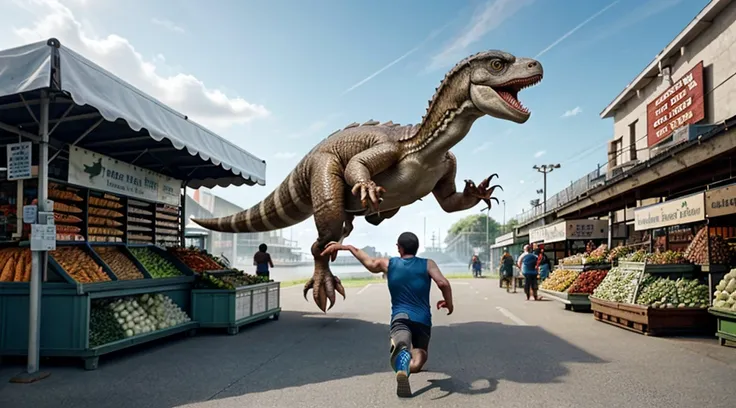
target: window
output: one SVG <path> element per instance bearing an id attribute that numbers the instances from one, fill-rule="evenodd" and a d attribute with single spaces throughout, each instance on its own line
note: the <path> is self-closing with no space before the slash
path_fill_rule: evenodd
<path id="1" fill-rule="evenodd" d="M 619 137 L 618 139 L 614 140 L 613 145 L 613 166 L 617 166 L 618 164 L 622 164 L 623 162 L 622 153 L 623 155 L 623 137 Z"/>
<path id="2" fill-rule="evenodd" d="M 638 119 L 629 125 L 629 148 L 630 160 L 637 160 L 637 146 L 636 131 L 636 127 Z"/>

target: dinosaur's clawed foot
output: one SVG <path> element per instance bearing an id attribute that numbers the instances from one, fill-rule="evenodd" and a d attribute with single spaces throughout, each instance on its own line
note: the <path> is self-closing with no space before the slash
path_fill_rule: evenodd
<path id="1" fill-rule="evenodd" d="M 503 192 L 503 188 L 499 185 L 489 186 L 492 179 L 498 175 L 494 173 L 484 180 L 477 186 L 470 180 L 465 180 L 466 185 L 464 190 L 464 194 L 477 198 L 483 201 L 487 204 L 487 209 L 491 209 L 491 200 L 494 200 L 498 205 L 499 201 L 496 197 L 492 197 L 493 192 L 498 188 Z"/>
<path id="2" fill-rule="evenodd" d="M 380 202 L 383 201 L 382 195 L 385 191 L 384 187 L 377 186 L 374 181 L 368 180 L 370 181 L 357 182 L 352 189 L 352 194 L 359 197 L 364 208 L 368 208 L 368 198 L 374 210 L 378 210 Z"/>
<path id="3" fill-rule="evenodd" d="M 344 288 L 339 278 L 335 276 L 334 277 L 330 271 L 317 270 L 311 279 L 304 285 L 303 294 L 306 301 L 307 299 L 307 294 L 310 289 L 312 289 L 315 302 L 320 309 L 325 312 L 333 307 L 336 299 L 335 292 L 339 293 L 345 299 L 346 297 Z M 327 301 L 329 300 L 329 308 Z"/>

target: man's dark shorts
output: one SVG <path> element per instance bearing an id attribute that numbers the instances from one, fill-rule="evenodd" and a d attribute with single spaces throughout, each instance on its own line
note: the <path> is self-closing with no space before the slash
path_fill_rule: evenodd
<path id="1" fill-rule="evenodd" d="M 538 276 L 535 274 L 530 274 L 528 275 L 523 275 L 524 277 L 524 288 L 527 293 L 530 290 L 534 290 L 534 291 L 538 290 Z"/>
<path id="2" fill-rule="evenodd" d="M 406 314 L 400 313 L 392 321 L 390 327 L 390 337 L 395 346 L 403 346 L 409 348 L 409 345 L 414 348 L 418 348 L 428 350 L 431 337 L 431 327 L 417 322 L 411 321 Z"/>

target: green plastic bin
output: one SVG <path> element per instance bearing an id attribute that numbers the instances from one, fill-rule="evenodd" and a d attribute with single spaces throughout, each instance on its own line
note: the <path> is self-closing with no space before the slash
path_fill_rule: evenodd
<path id="1" fill-rule="evenodd" d="M 272 317 L 277 321 L 280 314 L 280 282 L 275 282 L 245 286 L 233 290 L 213 289 L 194 289 L 191 293 L 192 319 L 198 323 L 201 328 L 226 328 L 228 333 L 232 335 L 237 334 L 241 326 Z"/>

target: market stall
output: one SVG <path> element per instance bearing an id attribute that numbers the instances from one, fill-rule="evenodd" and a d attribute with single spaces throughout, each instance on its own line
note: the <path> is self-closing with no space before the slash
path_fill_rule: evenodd
<path id="1" fill-rule="evenodd" d="M 0 78 L 0 142 L 7 147 L 0 154 L 7 167 L 0 181 L 0 207 L 4 221 L 0 223 L 0 355 L 28 355 L 28 375 L 17 381 L 31 381 L 39 376 L 38 356 L 74 356 L 83 358 L 88 369 L 96 368 L 99 356 L 109 352 L 201 327 L 194 317 L 192 286 L 212 269 L 240 277 L 245 275 L 203 251 L 184 251 L 185 219 L 184 188 L 265 184 L 265 162 L 194 123 L 53 40 L 0 52 L 5 72 Z M 257 318 L 278 315 L 278 282 L 267 287 L 267 295 L 251 294 Z M 260 282 L 243 282 L 256 288 Z"/>
<path id="2" fill-rule="evenodd" d="M 513 231 L 496 238 L 494 245 L 490 246 L 491 252 L 491 273 L 499 273 L 499 287 L 503 287 L 503 278 L 500 272 L 500 262 L 505 248 L 516 262 L 519 256 L 523 251 L 523 247 L 528 241 L 523 237 L 517 236 L 514 231 Z M 521 287 L 523 284 L 523 278 L 520 269 L 514 266 L 514 276 L 516 281 L 517 287 Z"/>
<path id="3" fill-rule="evenodd" d="M 590 251 L 594 248 L 598 247 L 603 243 L 607 242 L 608 232 L 608 220 L 600 220 L 584 219 L 582 220 L 568 220 L 530 230 L 530 243 L 535 244 L 543 244 L 545 253 L 549 257 L 553 264 L 557 264 L 559 260 L 578 254 L 583 254 Z"/>
<path id="4" fill-rule="evenodd" d="M 607 275 L 608 271 L 604 269 L 600 269 L 578 270 L 561 267 L 553 272 L 548 279 L 541 284 L 539 291 L 550 298 L 563 304 L 566 310 L 579 311 L 590 311 L 591 307 L 589 296 L 600 284 Z"/>

